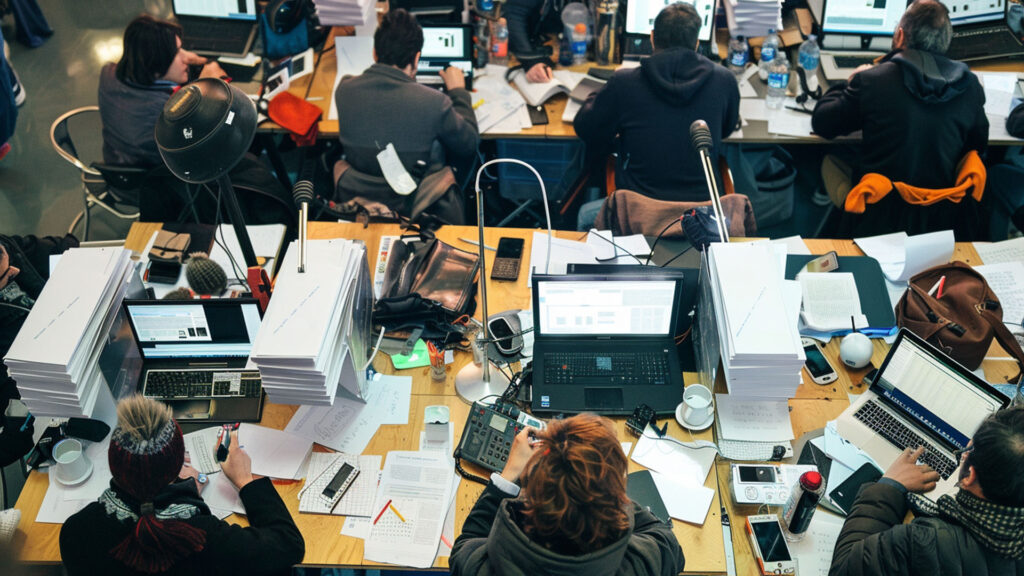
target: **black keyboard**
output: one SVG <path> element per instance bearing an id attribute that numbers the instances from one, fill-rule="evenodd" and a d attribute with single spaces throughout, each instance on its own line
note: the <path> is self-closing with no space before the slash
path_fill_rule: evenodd
<path id="1" fill-rule="evenodd" d="M 854 413 L 855 417 L 888 441 L 902 450 L 909 447 L 915 449 L 919 446 L 924 446 L 925 450 L 919 461 L 932 467 L 944 479 L 948 479 L 957 468 L 957 462 L 937 451 L 917 433 L 913 431 L 880 406 L 875 401 L 868 401 Z"/>
<path id="2" fill-rule="evenodd" d="M 833 58 L 837 68 L 846 69 L 854 69 L 862 65 L 870 64 L 874 64 L 875 56 L 837 55 L 835 55 Z"/>
<path id="3" fill-rule="evenodd" d="M 545 382 L 557 385 L 580 384 L 603 384 L 616 385 L 647 384 L 666 385 L 670 383 L 668 355 L 671 351 L 662 350 L 653 352 L 611 353 L 544 353 Z"/>
<path id="4" fill-rule="evenodd" d="M 258 371 L 170 370 L 152 370 L 147 373 L 143 391 L 144 396 L 161 399 L 200 399 L 223 398 L 258 398 L 262 391 L 260 375 Z"/>
<path id="5" fill-rule="evenodd" d="M 997 26 L 993 27 L 955 31 L 947 56 L 952 59 L 974 58 L 985 56 L 1002 56 L 1014 53 L 1024 53 L 1024 46 L 1006 26 Z"/>

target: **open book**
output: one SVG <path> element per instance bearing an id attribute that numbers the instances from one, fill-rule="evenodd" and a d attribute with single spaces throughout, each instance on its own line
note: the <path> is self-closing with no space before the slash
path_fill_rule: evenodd
<path id="1" fill-rule="evenodd" d="M 561 93 L 570 94 L 586 75 L 566 70 L 556 70 L 552 72 L 552 80 L 545 83 L 532 83 L 527 80 L 524 70 L 515 70 L 511 76 L 512 82 L 531 106 L 539 106 L 554 96 Z"/>
<path id="2" fill-rule="evenodd" d="M 852 328 L 854 323 L 858 330 L 868 326 L 866 317 L 862 312 L 860 299 L 853 274 L 849 273 L 832 272 L 830 273 L 803 273 L 798 276 L 802 289 L 803 303 L 802 315 L 805 325 L 813 330 L 825 332 L 838 332 Z"/>

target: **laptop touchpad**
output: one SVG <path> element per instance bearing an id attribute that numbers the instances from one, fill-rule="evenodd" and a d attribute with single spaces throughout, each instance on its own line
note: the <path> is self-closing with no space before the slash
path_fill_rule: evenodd
<path id="1" fill-rule="evenodd" d="M 621 388 L 584 388 L 584 396 L 585 408 L 588 410 L 600 411 L 609 410 L 621 410 L 623 407 L 623 393 Z"/>

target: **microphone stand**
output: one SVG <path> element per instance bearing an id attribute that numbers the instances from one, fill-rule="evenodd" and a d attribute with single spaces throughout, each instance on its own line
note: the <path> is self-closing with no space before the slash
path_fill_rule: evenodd
<path id="1" fill-rule="evenodd" d="M 298 240 L 299 256 L 298 273 L 305 273 L 306 269 L 306 246 L 307 236 L 308 214 L 308 202 L 302 202 L 299 211 L 299 221 Z"/>
<path id="2" fill-rule="evenodd" d="M 698 151 L 701 161 L 712 204 L 712 208 L 716 219 L 716 224 L 721 242 L 729 242 L 728 232 L 725 226 L 725 216 L 721 204 L 721 200 L 714 173 L 713 163 L 705 148 L 700 148 Z"/>

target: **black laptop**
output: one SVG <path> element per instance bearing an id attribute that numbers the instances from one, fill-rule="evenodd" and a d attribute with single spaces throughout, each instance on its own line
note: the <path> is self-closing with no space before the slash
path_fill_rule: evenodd
<path id="1" fill-rule="evenodd" d="M 962 4 L 950 4 L 950 19 L 953 26 L 953 35 L 950 46 L 946 54 L 951 59 L 964 61 L 1024 56 L 1024 33 L 1022 19 L 1024 15 L 1024 5 L 1018 0 L 989 0 L 982 2 L 969 2 Z"/>
<path id="2" fill-rule="evenodd" d="M 653 274 L 565 275 L 534 275 L 532 290 L 535 341 L 534 345 L 532 411 L 539 413 L 567 413 L 590 412 L 609 415 L 630 414 L 639 403 L 645 403 L 660 414 L 671 414 L 681 399 L 683 382 L 674 340 L 676 333 L 678 308 L 682 291 L 682 275 L 676 271 L 667 271 L 662 275 Z"/>
<path id="3" fill-rule="evenodd" d="M 473 75 L 472 26 L 468 24 L 433 24 L 423 23 L 422 27 L 424 40 L 416 75 L 417 82 L 441 89 L 444 83 L 438 73 L 451 65 L 464 71 L 467 90 L 472 90 Z"/>
<path id="4" fill-rule="evenodd" d="M 182 48 L 204 55 L 221 56 L 244 56 L 250 52 L 257 33 L 257 12 L 255 0 L 173 0 L 172 4 L 175 17 L 183 29 Z"/>
<path id="5" fill-rule="evenodd" d="M 200 421 L 206 424 L 218 422 L 259 421 L 263 403 L 263 394 L 260 375 L 256 369 L 246 369 L 250 352 L 261 323 L 261 314 L 257 300 L 249 298 L 225 298 L 192 300 L 125 300 L 123 305 L 142 360 L 138 391 L 145 396 L 155 398 L 170 405 L 182 425 L 189 421 Z"/>
<path id="6" fill-rule="evenodd" d="M 660 10 L 678 0 L 632 0 L 627 4 L 626 11 L 625 33 L 623 39 L 623 60 L 637 60 L 643 56 L 652 55 L 652 47 L 650 37 L 654 25 L 654 21 Z M 691 0 L 690 2 L 697 11 L 702 23 L 698 35 L 701 48 L 707 47 L 711 42 L 715 28 L 716 0 Z"/>

